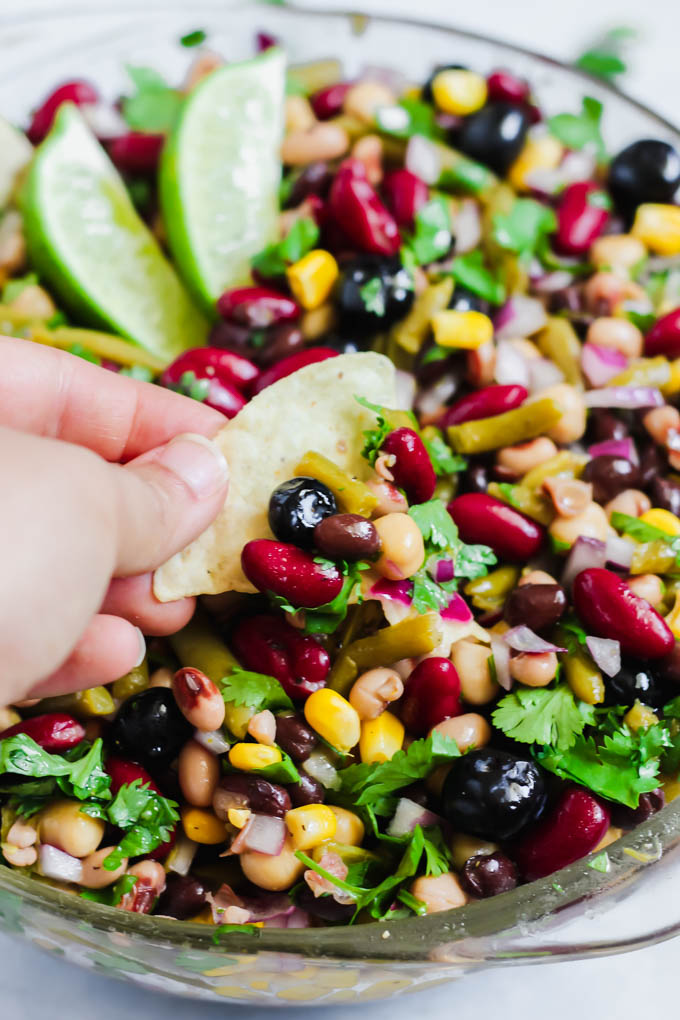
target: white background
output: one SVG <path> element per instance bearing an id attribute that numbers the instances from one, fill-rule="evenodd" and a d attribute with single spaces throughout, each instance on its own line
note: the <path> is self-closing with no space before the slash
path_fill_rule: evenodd
<path id="1" fill-rule="evenodd" d="M 371 1020 L 410 1020 L 416 1010 L 428 1015 L 428 1020 L 495 1015 L 505 1020 L 573 1020 L 577 1015 L 622 1020 L 671 1010 L 676 998 L 679 942 L 671 942 L 633 954 L 594 961 L 497 970 L 466 978 L 463 982 L 389 1002 L 371 1004 Z M 678 40 L 680 36 L 680 6 L 673 0 L 574 0 L 558 3 L 536 0 L 418 0 L 348 0 L 344 3 L 316 0 L 315 7 L 360 7 L 382 13 L 401 13 L 469 28 L 568 59 L 605 27 L 628 25 L 639 29 L 641 37 L 631 53 L 631 70 L 625 81 L 625 89 L 676 122 L 680 122 Z M 19 942 L 0 935 L 0 989 L 3 1016 L 29 1020 L 50 1020 L 54 1017 L 106 1020 L 142 1017 L 146 1020 L 208 1020 L 240 1011 L 245 1020 L 263 1020 L 266 1011 L 246 1007 L 210 1006 L 163 998 L 65 965 Z M 54 9 L 55 0 L 0 0 L 0 16 L 32 7 Z M 322 1020 L 350 1020 L 351 1007 L 323 1009 Z M 278 1010 L 281 1020 L 298 1020 L 300 1009 Z M 146 6 L 163 6 L 158 0 L 146 0 Z"/>

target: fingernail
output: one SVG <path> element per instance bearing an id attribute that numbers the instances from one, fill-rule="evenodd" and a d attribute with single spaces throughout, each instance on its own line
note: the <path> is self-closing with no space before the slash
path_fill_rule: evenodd
<path id="1" fill-rule="evenodd" d="M 145 638 L 141 630 L 135 627 L 138 637 L 140 645 L 140 652 L 138 660 L 134 664 L 134 668 L 139 667 L 143 662 L 146 655 L 146 643 Z"/>
<path id="2" fill-rule="evenodd" d="M 159 463 L 180 477 L 198 499 L 209 498 L 222 489 L 228 478 L 228 468 L 225 458 L 217 446 L 206 437 L 198 434 L 188 433 L 179 435 L 169 442 L 159 457 Z"/>

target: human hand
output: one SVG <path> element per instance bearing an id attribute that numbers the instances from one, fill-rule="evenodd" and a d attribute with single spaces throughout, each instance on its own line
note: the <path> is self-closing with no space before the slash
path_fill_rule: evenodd
<path id="1" fill-rule="evenodd" d="M 140 662 L 144 652 L 142 633 L 161 636 L 178 630 L 193 614 L 194 599 L 162 604 L 153 597 L 151 571 L 198 536 L 215 517 L 226 498 L 228 471 L 224 457 L 209 439 L 226 421 L 218 412 L 162 388 L 120 376 L 65 353 L 27 341 L 0 337 L 0 476 L 3 486 L 0 513 L 0 706 L 26 698 L 53 695 L 114 681 Z"/>

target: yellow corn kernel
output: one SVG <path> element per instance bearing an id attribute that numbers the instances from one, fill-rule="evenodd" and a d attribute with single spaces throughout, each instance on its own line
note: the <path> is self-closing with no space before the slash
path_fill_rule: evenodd
<path id="1" fill-rule="evenodd" d="M 675 598 L 675 602 L 669 614 L 665 618 L 666 623 L 676 638 L 676 639 L 680 639 L 680 592 L 677 592 Z"/>
<path id="2" fill-rule="evenodd" d="M 115 711 L 115 704 L 109 690 L 105 687 L 99 686 L 77 692 L 74 696 L 78 711 L 80 715 L 88 717 L 105 716 Z"/>
<path id="3" fill-rule="evenodd" d="M 668 804 L 680 796 L 680 780 L 666 777 L 662 777 L 661 785 L 664 792 L 665 798 Z"/>
<path id="4" fill-rule="evenodd" d="M 251 814 L 250 809 L 229 808 L 227 814 L 228 822 L 238 829 L 243 828 L 249 819 Z"/>
<path id="5" fill-rule="evenodd" d="M 296 850 L 305 850 L 313 848 L 335 836 L 337 825 L 337 818 L 329 806 L 322 804 L 308 804 L 286 811 L 285 822 Z"/>
<path id="6" fill-rule="evenodd" d="M 378 763 L 390 760 L 397 751 L 401 749 L 404 738 L 404 726 L 396 716 L 384 710 L 376 719 L 362 721 L 359 745 L 361 761 L 365 763 Z"/>
<path id="7" fill-rule="evenodd" d="M 307 722 L 321 737 L 334 747 L 343 752 L 349 752 L 359 741 L 361 730 L 360 716 L 346 698 L 329 688 L 323 688 L 312 693 L 307 699 L 304 706 L 304 713 Z"/>
<path id="8" fill-rule="evenodd" d="M 364 824 L 360 817 L 353 812 L 344 808 L 333 805 L 329 806 L 336 818 L 337 827 L 334 838 L 339 843 L 351 846 L 360 846 L 363 842 L 365 831 Z"/>
<path id="9" fill-rule="evenodd" d="M 257 770 L 282 761 L 282 754 L 278 748 L 255 743 L 243 743 L 234 744 L 228 754 L 230 764 L 237 769 L 245 771 Z"/>
<path id="10" fill-rule="evenodd" d="M 666 398 L 677 395 L 680 391 L 680 358 L 670 361 L 670 376 L 667 382 L 660 387 L 663 394 Z"/>
<path id="11" fill-rule="evenodd" d="M 563 146 L 557 139 L 550 135 L 544 135 L 527 141 L 516 160 L 512 164 L 508 173 L 508 181 L 517 191 L 531 191 L 529 176 L 535 171 L 541 169 L 555 169 L 561 161 L 563 154 Z"/>
<path id="12" fill-rule="evenodd" d="M 290 288 L 295 298 L 302 307 L 307 310 L 316 309 L 326 301 L 339 275 L 339 268 L 335 258 L 327 251 L 318 249 L 311 251 L 287 269 L 286 274 Z"/>
<path id="13" fill-rule="evenodd" d="M 672 536 L 676 536 L 680 534 L 680 519 L 668 510 L 661 508 L 652 508 L 640 516 L 640 521 L 657 528 Z"/>
<path id="14" fill-rule="evenodd" d="M 631 730 L 636 731 L 641 729 L 645 730 L 658 723 L 659 719 L 652 709 L 636 700 L 635 704 L 623 717 L 623 721 Z"/>
<path id="15" fill-rule="evenodd" d="M 216 845 L 226 841 L 227 835 L 225 824 L 211 811 L 206 809 L 186 806 L 181 811 L 182 826 L 187 837 L 197 843 L 207 845 Z"/>
<path id="16" fill-rule="evenodd" d="M 601 840 L 597 845 L 592 852 L 596 853 L 600 852 L 610 845 L 617 841 L 623 834 L 623 830 L 618 827 L 610 826 Z"/>
<path id="17" fill-rule="evenodd" d="M 481 108 L 487 100 L 487 85 L 484 77 L 475 72 L 461 69 L 447 69 L 439 72 L 435 77 L 432 83 L 432 93 L 437 107 L 444 112 L 462 116 L 470 114 Z"/>
<path id="18" fill-rule="evenodd" d="M 636 213 L 631 233 L 635 237 L 644 243 L 649 250 L 656 254 L 667 256 L 680 254 L 680 207 L 668 204 L 647 203 L 639 206 Z"/>
<path id="19" fill-rule="evenodd" d="M 430 320 L 436 344 L 442 347 L 475 350 L 493 339 L 493 325 L 491 319 L 486 315 L 477 311 L 459 311 L 452 308 L 435 313 Z"/>

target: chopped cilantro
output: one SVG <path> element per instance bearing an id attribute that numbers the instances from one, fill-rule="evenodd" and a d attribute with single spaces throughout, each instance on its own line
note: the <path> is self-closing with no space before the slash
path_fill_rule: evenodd
<path id="1" fill-rule="evenodd" d="M 382 282 L 379 277 L 372 277 L 359 289 L 359 293 L 363 302 L 366 311 L 374 314 L 379 317 L 383 317 L 386 311 L 384 290 Z"/>
<path id="2" fill-rule="evenodd" d="M 623 57 L 623 53 L 627 44 L 637 36 L 636 30 L 629 27 L 621 26 L 609 30 L 586 49 L 575 61 L 575 66 L 584 71 L 611 83 L 628 69 Z"/>
<path id="3" fill-rule="evenodd" d="M 272 782 L 285 784 L 296 783 L 300 782 L 300 775 L 295 765 L 292 760 L 285 752 L 281 751 L 282 755 L 282 761 L 254 770 L 252 774 L 262 777 Z"/>
<path id="4" fill-rule="evenodd" d="M 426 352 L 419 363 L 423 366 L 436 362 L 444 360 L 450 357 L 452 353 L 451 349 L 446 348 L 433 344 Z"/>
<path id="5" fill-rule="evenodd" d="M 598 855 L 588 862 L 588 867 L 602 873 L 607 873 L 609 870 L 610 863 L 608 855 L 606 851 L 602 851 Z"/>
<path id="6" fill-rule="evenodd" d="M 422 504 L 418 504 L 410 508 L 409 515 L 418 526 L 429 551 L 446 551 L 455 547 L 459 543 L 457 527 L 441 500 L 434 499 Z"/>
<path id="7" fill-rule="evenodd" d="M 569 687 L 563 683 L 559 683 L 553 688 L 539 688 L 519 687 L 501 699 L 491 716 L 495 726 L 517 742 L 553 745 L 560 750 L 567 750 L 587 724 L 595 722 L 593 710 L 583 702 L 577 702 Z"/>
<path id="8" fill-rule="evenodd" d="M 606 151 L 601 132 L 601 121 L 603 109 L 602 103 L 595 98 L 586 96 L 582 100 L 582 108 L 580 114 L 563 113 L 550 117 L 546 123 L 550 132 L 568 148 L 581 150 L 586 147 L 593 147 L 599 160 L 604 160 L 606 156 Z"/>
<path id="9" fill-rule="evenodd" d="M 428 138 L 441 139 L 445 138 L 445 133 L 437 124 L 435 111 L 432 105 L 415 98 L 406 97 L 399 100 L 396 105 L 379 107 L 375 114 L 376 123 L 380 131 L 398 138 L 407 139 L 417 134 Z"/>
<path id="10" fill-rule="evenodd" d="M 387 409 L 374 404 L 362 397 L 355 396 L 355 400 L 364 407 L 374 412 L 377 417 L 377 428 L 363 431 L 365 442 L 361 454 L 370 464 L 374 466 L 386 438 L 394 428 L 386 419 Z"/>
<path id="11" fill-rule="evenodd" d="M 438 612 L 447 607 L 456 588 L 456 580 L 445 582 L 437 582 L 429 575 L 425 569 L 421 569 L 412 576 L 413 586 L 411 593 L 412 604 L 418 613 L 422 614 L 432 610 Z"/>
<path id="12" fill-rule="evenodd" d="M 650 330 L 655 323 L 657 318 L 656 314 L 652 312 L 642 312 L 632 308 L 627 308 L 624 301 L 623 306 L 626 316 L 641 332 L 646 333 Z"/>
<path id="13" fill-rule="evenodd" d="M 169 840 L 171 834 L 179 817 L 176 802 L 169 800 L 150 788 L 149 784 L 142 785 L 141 779 L 137 779 L 132 783 L 121 786 L 115 798 L 106 808 L 105 817 L 110 823 L 123 830 L 124 834 L 117 847 L 105 858 L 103 865 L 106 870 L 116 871 L 125 857 L 134 857 L 147 854 Z M 85 813 L 92 813 L 85 807 Z"/>
<path id="14" fill-rule="evenodd" d="M 331 568 L 339 568 L 346 577 L 339 594 L 330 602 L 316 608 L 294 607 L 283 598 L 269 593 L 271 599 L 282 611 L 293 614 L 303 611 L 305 620 L 303 634 L 332 634 L 346 617 L 350 599 L 361 582 L 361 572 L 369 568 L 369 564 L 361 562 L 348 564 L 345 560 L 338 564 L 318 556 L 315 561 L 328 564 Z"/>
<path id="15" fill-rule="evenodd" d="M 180 44 L 184 47 L 189 48 L 197 46 L 205 42 L 207 35 L 206 31 L 201 29 L 197 29 L 183 35 L 180 39 Z"/>
<path id="16" fill-rule="evenodd" d="M 318 226 L 312 218 L 304 217 L 295 221 L 285 238 L 278 242 L 270 244 L 261 252 L 252 259 L 252 266 L 259 274 L 265 277 L 273 277 L 283 275 L 288 267 L 313 249 L 318 240 L 320 232 Z"/>
<path id="17" fill-rule="evenodd" d="M 71 753 L 72 757 L 50 754 L 24 733 L 0 740 L 0 774 L 11 773 L 38 779 L 55 779 L 64 793 L 81 800 L 93 797 L 109 799 L 110 778 L 102 769 L 102 741 L 99 737 L 92 745 L 83 740 Z"/>
<path id="18" fill-rule="evenodd" d="M 435 473 L 438 477 L 446 477 L 465 470 L 468 461 L 461 455 L 454 453 L 443 437 L 439 430 L 434 430 L 432 435 L 422 435 L 422 439 L 433 466 Z"/>
<path id="19" fill-rule="evenodd" d="M 166 133 L 173 127 L 178 117 L 183 101 L 182 95 L 176 90 L 169 87 L 163 77 L 153 69 L 146 67 L 135 67 L 127 65 L 126 70 L 136 90 L 132 96 L 124 97 L 122 104 L 122 114 L 129 127 L 136 131 L 151 133 Z"/>
<path id="20" fill-rule="evenodd" d="M 545 238 L 557 229 L 557 220 L 554 211 L 549 207 L 529 198 L 517 198 L 507 214 L 497 213 L 493 218 L 493 238 L 500 247 L 516 253 L 521 261 L 526 264 L 533 258 Z"/>
<path id="21" fill-rule="evenodd" d="M 111 886 L 104 889 L 94 890 L 86 889 L 81 891 L 79 895 L 83 898 L 90 901 L 114 907 L 118 906 L 126 894 L 131 891 L 138 880 L 134 875 L 125 874 Z"/>
<path id="22" fill-rule="evenodd" d="M 261 929 L 254 923 L 240 925 L 238 924 L 223 924 L 215 927 L 211 937 L 214 944 L 219 946 L 221 935 L 236 933 L 258 937 L 259 939 Z M 279 0 L 264 0 L 264 2 L 273 4 L 279 2 Z"/>
<path id="23" fill-rule="evenodd" d="M 474 161 L 463 158 L 457 161 L 453 166 L 444 168 L 441 173 L 437 184 L 439 188 L 448 191 L 469 193 L 476 196 L 490 187 L 495 180 L 493 173 L 481 164 Z"/>
<path id="24" fill-rule="evenodd" d="M 477 249 L 470 252 L 456 257 L 453 261 L 450 269 L 450 273 L 458 283 L 488 302 L 495 305 L 501 305 L 506 299 L 506 287 L 485 265 L 482 250 Z"/>
<path id="25" fill-rule="evenodd" d="M 676 557 L 676 565 L 680 566 L 680 536 L 673 536 L 659 528 L 642 521 L 637 518 L 618 512 L 613 512 L 611 519 L 611 524 L 619 532 L 629 535 L 635 540 L 642 543 L 663 542 Z"/>
<path id="26" fill-rule="evenodd" d="M 441 195 L 433 198 L 418 210 L 415 216 L 414 231 L 407 241 L 407 246 L 410 250 L 417 265 L 426 265 L 443 257 L 449 252 L 452 243 L 450 211 L 447 200 Z"/>
<path id="27" fill-rule="evenodd" d="M 223 678 L 221 682 L 222 695 L 225 702 L 249 708 L 255 714 L 266 709 L 274 710 L 281 709 L 293 709 L 293 704 L 278 680 L 271 676 L 245 670 L 238 666 L 234 666 L 228 677 Z"/>

